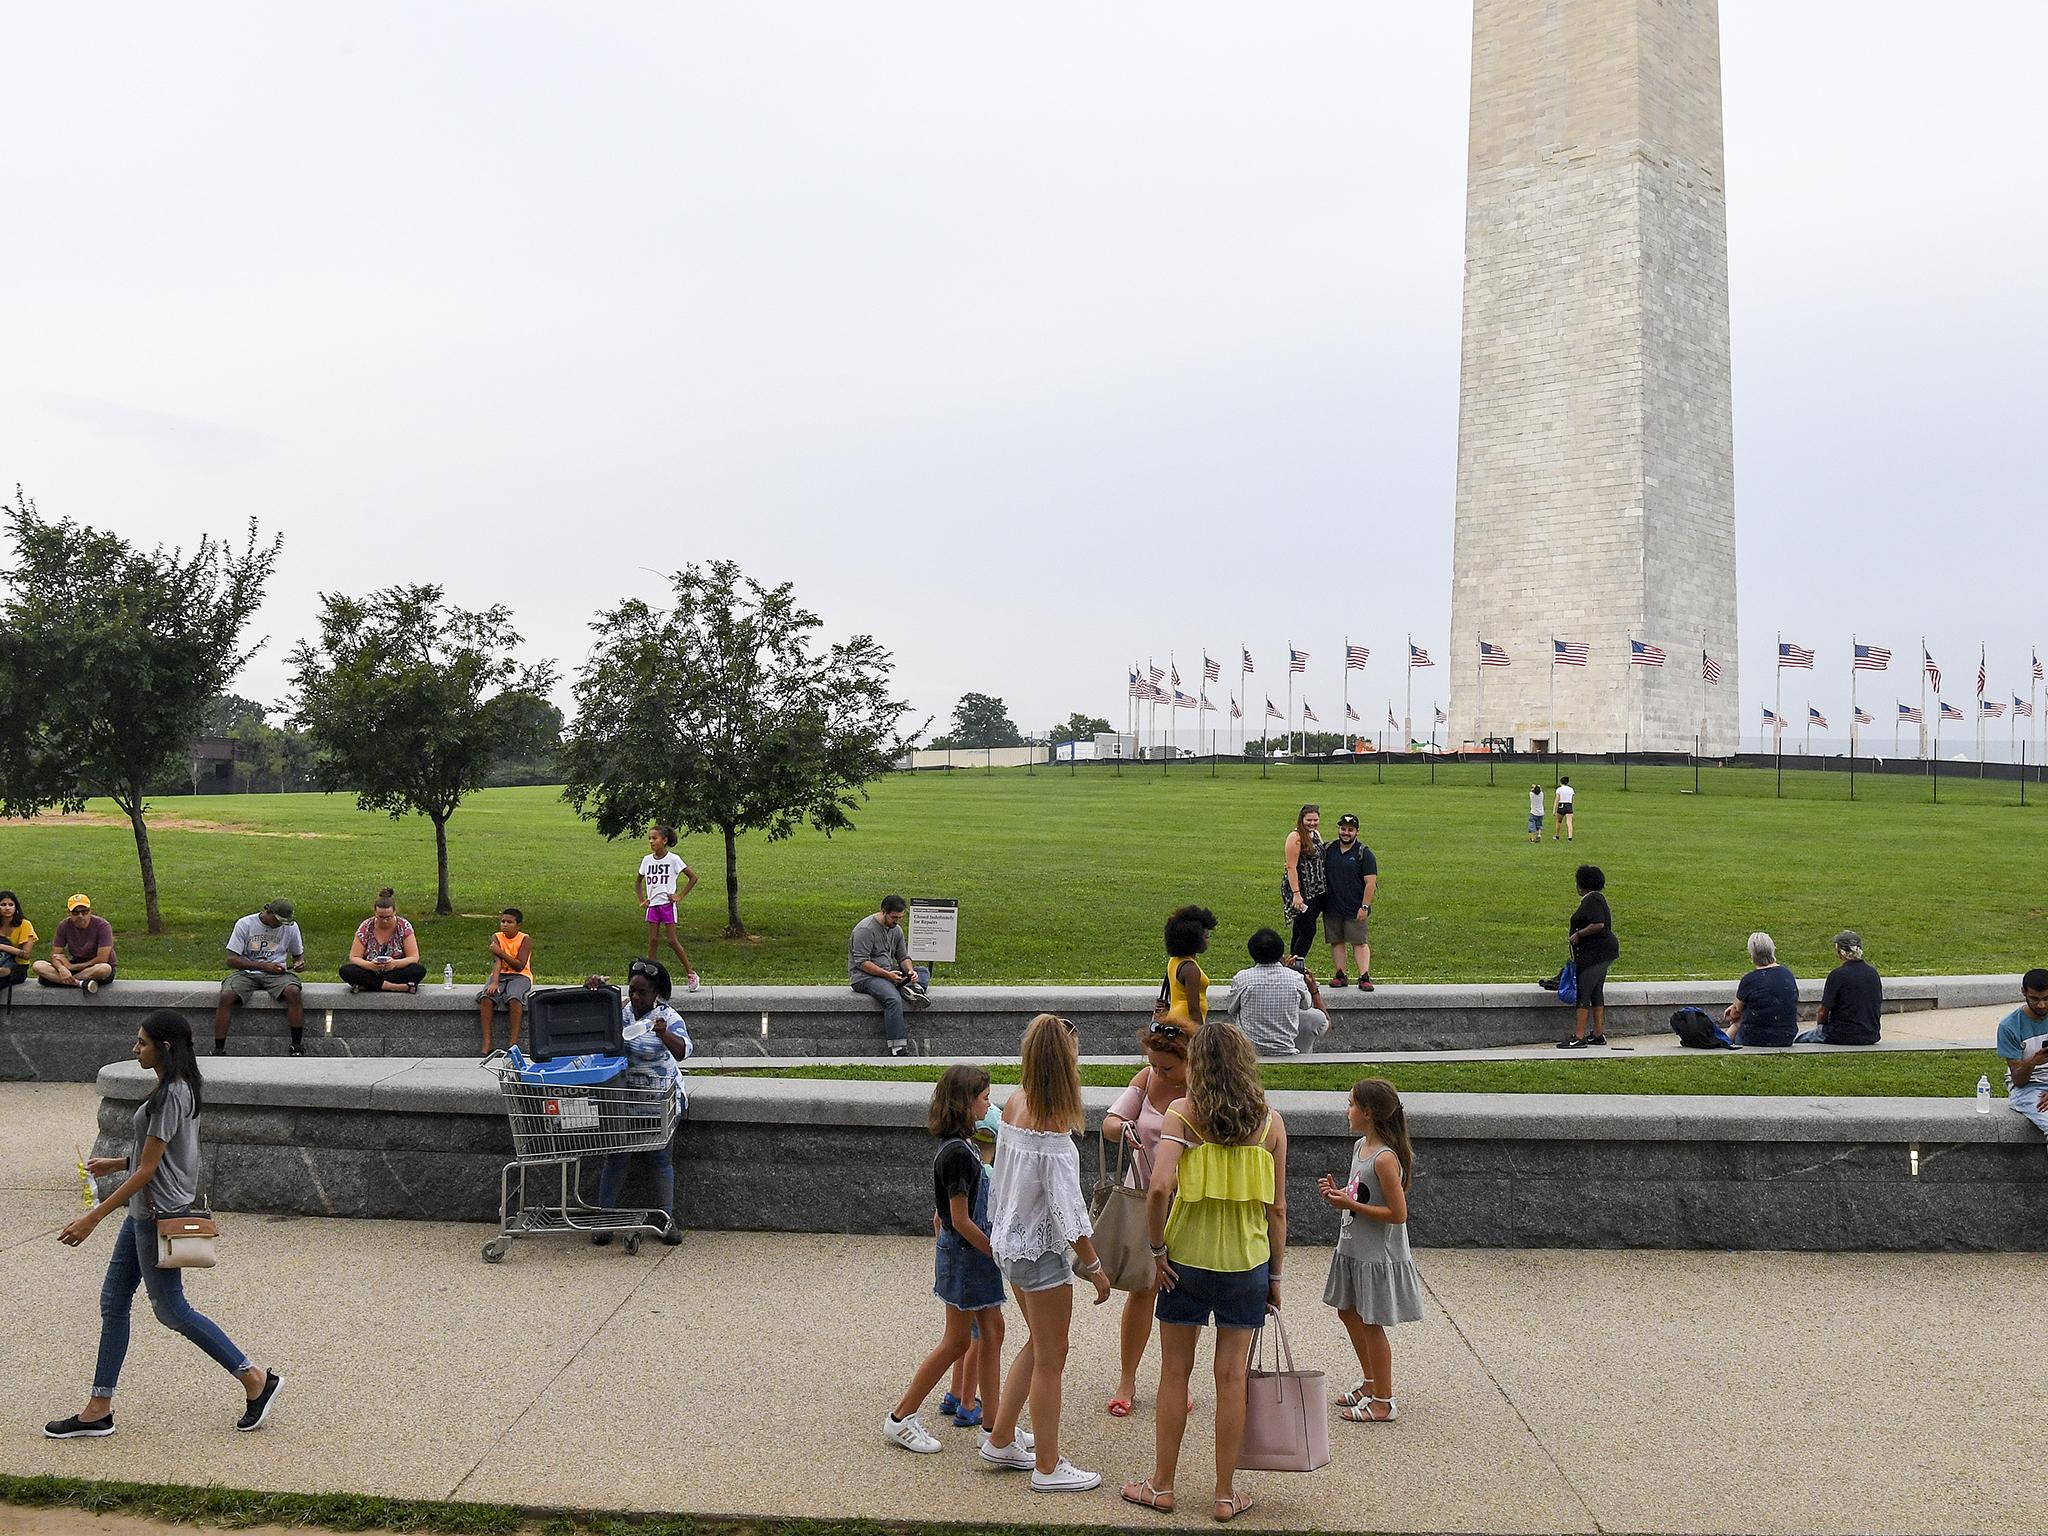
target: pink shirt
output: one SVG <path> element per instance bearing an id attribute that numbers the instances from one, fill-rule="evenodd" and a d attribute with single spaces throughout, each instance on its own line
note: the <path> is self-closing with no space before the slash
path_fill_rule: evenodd
<path id="1" fill-rule="evenodd" d="M 1152 1106 L 1145 1091 L 1152 1069 L 1148 1066 L 1143 1068 L 1110 1108 L 1109 1113 L 1135 1125 L 1138 1134 L 1139 1160 L 1148 1178 L 1163 1126 L 1164 1108 Z M 1127 1178 L 1127 1182 L 1137 1183 L 1135 1170 Z"/>

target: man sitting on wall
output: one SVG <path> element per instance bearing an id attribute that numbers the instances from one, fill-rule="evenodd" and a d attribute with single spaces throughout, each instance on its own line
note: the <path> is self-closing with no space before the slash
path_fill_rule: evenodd
<path id="1" fill-rule="evenodd" d="M 891 894 L 883 898 L 878 911 L 861 920 L 850 934 L 848 968 L 851 988 L 872 998 L 880 1005 L 891 1057 L 909 1053 L 905 1008 L 929 1008 L 929 969 L 911 967 L 907 953 L 907 939 L 902 926 L 907 905 L 902 896 Z"/>
<path id="2" fill-rule="evenodd" d="M 294 904 L 281 898 L 266 904 L 259 912 L 242 917 L 235 925 L 225 951 L 229 969 L 223 983 L 214 1018 L 214 1055 L 225 1056 L 232 1011 L 260 991 L 285 1003 L 290 1034 L 290 1056 L 303 1056 L 304 1017 L 300 975 L 306 964 L 300 929 L 293 919 Z"/>
<path id="3" fill-rule="evenodd" d="M 33 971 L 43 985 L 75 987 L 90 995 L 114 979 L 116 968 L 113 931 L 105 919 L 94 915 L 88 895 L 79 892 L 68 899 L 66 918 L 55 926 L 50 957 L 32 962 Z"/>
<path id="4" fill-rule="evenodd" d="M 1999 1023 L 1995 1049 L 2005 1061 L 2008 1105 L 2048 1134 L 2048 1108 L 2042 1105 L 2043 1094 L 2048 1091 L 2048 967 L 2030 969 L 2021 980 L 2023 1003 Z"/>

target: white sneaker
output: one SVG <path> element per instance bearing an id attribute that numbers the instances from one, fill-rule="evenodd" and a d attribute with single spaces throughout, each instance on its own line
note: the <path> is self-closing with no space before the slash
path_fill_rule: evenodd
<path id="1" fill-rule="evenodd" d="M 1101 1485 L 1100 1473 L 1076 1468 L 1063 1456 L 1050 1474 L 1034 1470 L 1029 1481 L 1033 1492 L 1076 1492 L 1093 1490 Z"/>
<path id="2" fill-rule="evenodd" d="M 989 1432 L 984 1429 L 979 1438 L 979 1455 L 985 1461 L 1000 1468 L 1020 1470 L 1033 1470 L 1035 1479 L 1035 1457 L 1032 1449 L 1025 1447 L 1026 1434 L 1019 1430 L 1010 1446 L 997 1447 L 992 1444 Z"/>
<path id="3" fill-rule="evenodd" d="M 686 990 L 692 994 L 699 990 L 700 982 L 698 974 L 692 971 L 687 974 L 686 983 Z"/>
<path id="4" fill-rule="evenodd" d="M 936 1454 L 942 1450 L 942 1442 L 926 1430 L 917 1414 L 898 1420 L 889 1414 L 885 1414 L 882 1431 L 886 1440 L 892 1444 L 917 1454 Z"/>

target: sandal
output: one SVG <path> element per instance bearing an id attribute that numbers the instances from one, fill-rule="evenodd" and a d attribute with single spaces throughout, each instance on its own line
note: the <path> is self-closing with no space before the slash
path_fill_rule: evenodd
<path id="1" fill-rule="evenodd" d="M 1120 1491 L 1121 1496 L 1124 1501 L 1162 1513 L 1171 1513 L 1175 1510 L 1173 1489 L 1155 1489 L 1148 1480 L 1125 1483 Z"/>
<path id="2" fill-rule="evenodd" d="M 1354 1388 L 1340 1396 L 1336 1401 L 1338 1408 L 1349 1409 L 1370 1399 L 1370 1382 L 1361 1380 Z"/>
<path id="3" fill-rule="evenodd" d="M 1349 1422 L 1360 1423 L 1382 1423 L 1395 1421 L 1399 1415 L 1396 1399 L 1369 1395 L 1360 1402 L 1343 1408 L 1340 1417 Z M 1370 1406 L 1375 1403 L 1384 1404 L 1387 1411 L 1382 1415 L 1373 1413 Z"/>
<path id="4" fill-rule="evenodd" d="M 1107 1412 L 1112 1418 L 1123 1419 L 1130 1415 L 1134 1407 L 1134 1399 L 1114 1397 L 1108 1401 Z"/>
<path id="5" fill-rule="evenodd" d="M 1219 1497 L 1214 1501 L 1216 1510 L 1214 1517 L 1217 1522 L 1225 1524 L 1251 1509 L 1254 1502 L 1249 1494 L 1240 1495 L 1233 1493 L 1226 1497 Z"/>

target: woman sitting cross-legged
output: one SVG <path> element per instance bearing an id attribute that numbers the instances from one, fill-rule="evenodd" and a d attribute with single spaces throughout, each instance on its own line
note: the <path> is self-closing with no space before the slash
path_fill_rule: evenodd
<path id="1" fill-rule="evenodd" d="M 362 922 L 356 931 L 347 962 L 341 965 L 338 973 L 353 991 L 416 992 L 427 971 L 420 959 L 413 925 L 396 913 L 393 889 L 387 886 L 378 892 L 371 917 Z"/>

